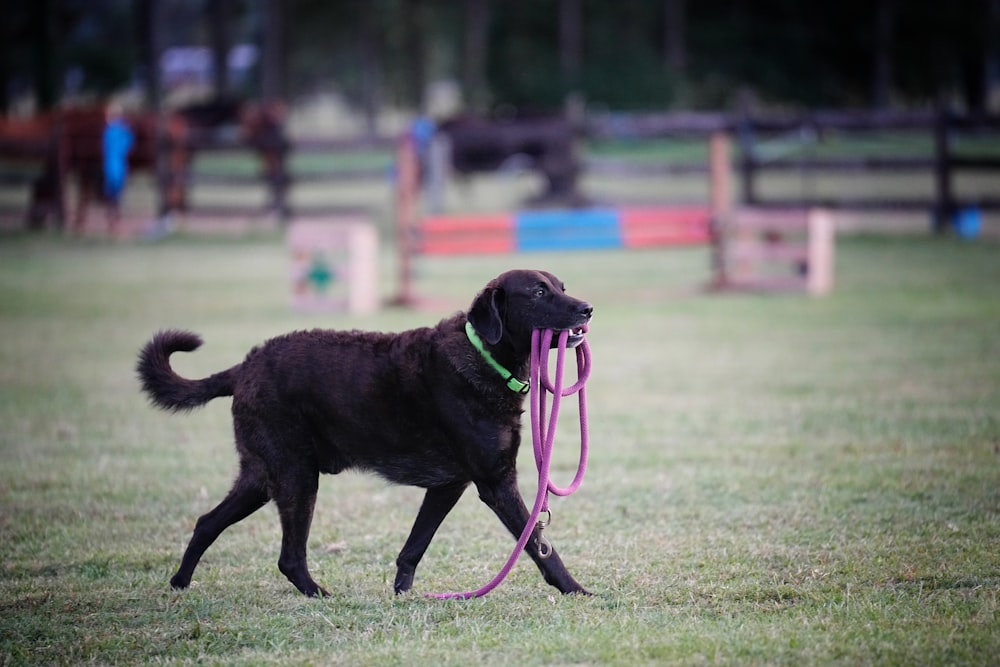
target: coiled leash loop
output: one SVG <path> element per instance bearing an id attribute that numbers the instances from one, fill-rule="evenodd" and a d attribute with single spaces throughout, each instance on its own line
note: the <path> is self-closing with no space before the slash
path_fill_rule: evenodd
<path id="1" fill-rule="evenodd" d="M 565 330 L 559 332 L 554 383 L 549 379 L 547 354 L 551 350 L 554 331 L 537 329 L 532 332 L 529 385 L 529 408 L 534 455 L 538 472 L 538 492 L 528 520 L 514 549 L 504 565 L 491 581 L 475 591 L 454 593 L 428 594 L 438 599 L 469 599 L 486 595 L 499 585 L 511 571 L 535 529 L 538 533 L 537 542 L 540 558 L 548 558 L 554 550 L 542 532 L 550 524 L 552 516 L 548 506 L 548 495 L 567 496 L 576 491 L 581 484 L 586 471 L 589 448 L 589 433 L 587 416 L 585 384 L 590 375 L 591 359 L 589 347 L 585 338 L 576 346 L 577 370 L 578 380 L 568 388 L 563 388 L 564 359 L 570 332 Z M 578 393 L 581 443 L 579 463 L 576 474 L 569 486 L 561 487 L 553 482 L 550 475 L 551 460 L 561 399 L 574 393 Z M 547 394 L 552 394 L 551 408 L 546 416 Z M 539 520 L 544 512 L 545 520 Z"/>

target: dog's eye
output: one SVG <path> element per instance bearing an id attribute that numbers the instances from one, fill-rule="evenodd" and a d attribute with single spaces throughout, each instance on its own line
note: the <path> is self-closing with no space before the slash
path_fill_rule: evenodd
<path id="1" fill-rule="evenodd" d="M 534 293 L 536 297 L 541 297 L 545 295 L 545 290 L 542 288 L 537 288 Z"/>

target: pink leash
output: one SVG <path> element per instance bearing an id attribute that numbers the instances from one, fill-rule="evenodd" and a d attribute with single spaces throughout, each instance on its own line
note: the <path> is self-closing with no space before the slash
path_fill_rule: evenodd
<path id="1" fill-rule="evenodd" d="M 535 528 L 539 530 L 539 549 L 541 558 L 547 558 L 552 552 L 552 547 L 542 535 L 542 531 L 552 519 L 548 504 L 549 492 L 558 496 L 568 496 L 579 488 L 586 470 L 589 445 L 585 384 L 590 374 L 591 362 L 589 347 L 585 338 L 576 348 L 578 375 L 577 383 L 563 389 L 564 358 L 569 331 L 560 331 L 554 384 L 549 380 L 547 354 L 551 347 L 554 331 L 535 329 L 532 334 L 529 382 L 530 386 L 529 407 L 534 454 L 538 471 L 538 492 L 529 518 L 513 551 L 502 568 L 491 581 L 480 588 L 470 592 L 431 594 L 427 596 L 442 599 L 467 599 L 484 596 L 498 586 L 512 570 Z M 580 458 L 576 475 L 568 487 L 558 487 L 550 477 L 551 459 L 561 398 L 578 392 L 581 442 Z M 548 419 L 546 415 L 546 392 L 552 393 L 552 404 Z M 544 522 L 539 520 L 542 512 L 548 516 Z"/>

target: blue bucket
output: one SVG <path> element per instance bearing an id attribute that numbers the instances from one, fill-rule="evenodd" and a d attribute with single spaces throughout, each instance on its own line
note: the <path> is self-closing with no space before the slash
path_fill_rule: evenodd
<path id="1" fill-rule="evenodd" d="M 960 238 L 969 239 L 973 239 L 977 238 L 980 232 L 982 223 L 981 213 L 979 209 L 974 207 L 967 207 L 959 210 L 956 214 L 954 220 L 955 231 Z"/>

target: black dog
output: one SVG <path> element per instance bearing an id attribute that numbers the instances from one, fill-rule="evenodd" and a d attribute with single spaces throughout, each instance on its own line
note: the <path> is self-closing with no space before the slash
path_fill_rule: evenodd
<path id="1" fill-rule="evenodd" d="M 490 282 L 474 300 L 469 311 L 441 321 L 436 326 L 395 333 L 319 330 L 291 333 L 270 340 L 251 350 L 242 363 L 198 381 L 181 378 L 168 365 L 171 352 L 195 350 L 203 342 L 196 334 L 182 331 L 161 331 L 141 351 L 137 368 L 144 389 L 157 407 L 176 411 L 192 409 L 218 397 L 230 395 L 240 470 L 231 491 L 219 505 L 199 519 L 171 586 L 186 589 L 201 555 L 227 527 L 243 519 L 273 499 L 278 506 L 283 535 L 278 568 L 304 595 L 328 595 L 310 576 L 306 562 L 306 546 L 321 472 L 335 474 L 352 467 L 373 472 L 392 482 L 426 488 L 426 494 L 411 531 L 399 555 L 394 588 L 397 594 L 411 589 L 416 567 L 438 528 L 470 482 L 511 533 L 518 537 L 530 516 L 517 487 L 516 465 L 525 387 L 517 379 L 527 377 L 532 329 L 570 330 L 569 345 L 580 344 L 594 308 L 589 303 L 567 296 L 562 283 L 549 272 L 519 270 L 506 272 Z M 586 593 L 555 553 L 541 559 L 536 533 L 525 548 L 548 582 L 564 593 Z M 473 343 L 476 338 L 493 363 Z"/>

